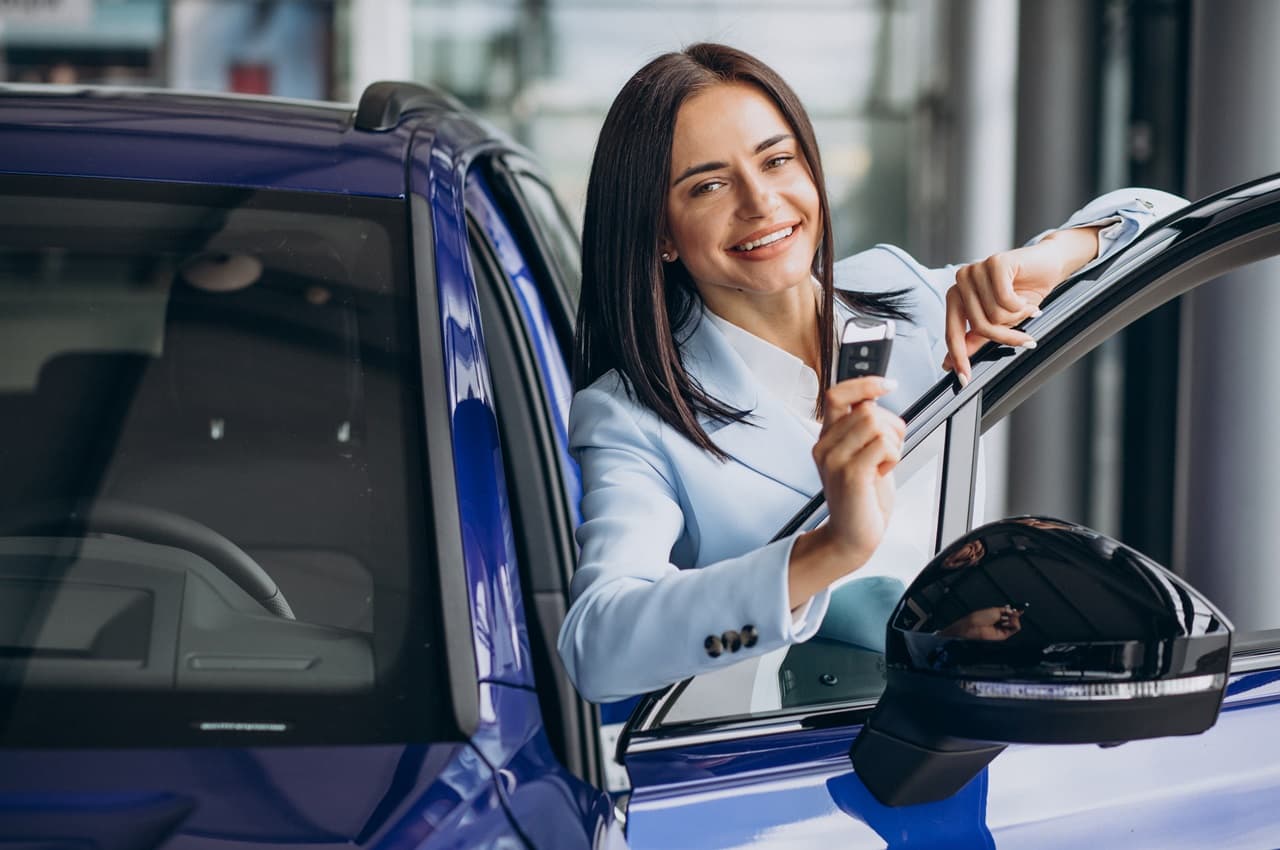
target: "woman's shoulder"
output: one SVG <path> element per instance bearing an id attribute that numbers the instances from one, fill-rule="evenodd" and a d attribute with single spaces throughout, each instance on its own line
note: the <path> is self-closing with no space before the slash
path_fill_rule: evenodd
<path id="1" fill-rule="evenodd" d="M 570 426 L 571 438 L 608 420 L 628 420 L 634 428 L 644 432 L 657 433 L 657 416 L 638 400 L 619 371 L 613 368 L 599 377 L 589 385 L 576 391 L 572 399 L 570 410 Z"/>
<path id="2" fill-rule="evenodd" d="M 941 339 L 945 318 L 945 298 L 947 290 L 954 282 L 955 267 L 932 269 L 926 267 L 901 248 L 887 244 L 878 244 L 834 263 L 834 285 L 837 289 L 865 293 L 884 293 L 904 290 L 907 295 L 906 309 L 912 318 L 908 324 Z M 899 331 L 908 330 L 905 325 Z"/>
<path id="3" fill-rule="evenodd" d="M 923 285 L 934 289 L 934 282 L 931 278 L 930 271 L 901 248 L 889 244 L 882 243 L 839 260 L 834 265 L 834 283 L 837 288 L 865 292 L 881 292 L 913 288 Z"/>
<path id="4" fill-rule="evenodd" d="M 625 406 L 638 406 L 620 372 L 616 369 L 611 369 L 595 379 L 592 383 L 575 391 L 573 398 L 573 405 L 594 405 L 610 403 L 621 404 Z"/>

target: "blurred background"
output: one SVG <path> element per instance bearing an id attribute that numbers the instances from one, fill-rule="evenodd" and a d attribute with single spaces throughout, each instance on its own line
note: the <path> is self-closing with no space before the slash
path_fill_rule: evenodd
<path id="1" fill-rule="evenodd" d="M 535 151 L 571 216 L 579 216 L 596 133 L 613 96 L 631 73 L 656 54 L 699 40 L 721 40 L 758 54 L 791 81 L 812 113 L 821 143 L 841 255 L 878 242 L 894 242 L 929 264 L 977 258 L 1024 241 L 1103 191 L 1135 183 L 1195 197 L 1280 169 L 1280 0 L 471 0 L 0 0 L 0 80 L 165 87 L 351 101 L 374 79 L 412 79 L 444 87 Z M 1204 513 L 1240 500 L 1229 475 L 1181 471 L 1176 457 L 1191 438 L 1220 446 L 1228 468 L 1263 464 L 1280 471 L 1280 448 L 1244 446 L 1229 432 L 1231 418 L 1280 416 L 1280 392 L 1258 394 L 1271 359 L 1280 354 L 1264 312 L 1247 339 L 1251 361 L 1230 363 L 1238 389 L 1214 397 L 1234 412 L 1209 422 L 1198 420 L 1188 357 L 1213 358 L 1214 340 L 1237 334 L 1242 302 L 1261 297 L 1253 282 L 1231 291 L 1205 286 L 1191 301 L 1167 305 L 1058 378 L 985 441 L 991 467 L 988 515 L 1030 511 L 1075 519 L 1116 535 L 1184 573 L 1198 571 L 1185 560 Z M 1279 472 L 1249 495 L 1265 509 L 1249 552 L 1275 551 L 1280 524 L 1264 521 L 1280 492 Z M 1240 535 L 1239 524 L 1219 516 L 1222 533 Z"/>

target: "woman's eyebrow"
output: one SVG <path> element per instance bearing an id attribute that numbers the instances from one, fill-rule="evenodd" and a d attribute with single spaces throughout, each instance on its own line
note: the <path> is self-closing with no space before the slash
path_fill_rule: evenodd
<path id="1" fill-rule="evenodd" d="M 704 163 L 690 167 L 683 172 L 672 183 L 673 187 L 692 176 L 702 173 L 729 167 L 728 163 L 716 161 Z M 753 153 L 758 154 L 783 141 L 794 138 L 791 134 L 783 133 L 768 138 L 757 145 Z"/>

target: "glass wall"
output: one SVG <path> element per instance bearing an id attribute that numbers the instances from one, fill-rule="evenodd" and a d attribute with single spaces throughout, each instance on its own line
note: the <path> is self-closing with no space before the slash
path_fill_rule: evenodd
<path id="1" fill-rule="evenodd" d="M 327 99 L 332 97 L 332 37 L 333 3 L 309 0 L 169 0 L 168 6 L 168 86 L 190 90 L 219 90 L 307 99 Z"/>
<path id="2" fill-rule="evenodd" d="M 906 0 L 795 0 L 783 6 L 762 0 L 727 0 L 622 2 L 618 0 L 412 0 L 412 66 L 414 79 L 433 82 L 457 95 L 536 151 L 571 212 L 579 213 L 596 136 L 608 106 L 627 78 L 653 56 L 701 40 L 722 41 L 752 52 L 774 66 L 795 87 L 812 115 L 824 157 L 840 254 L 881 240 L 905 245 L 909 240 L 907 221 L 913 188 L 909 161 L 919 105 L 925 102 L 931 52 L 927 48 L 932 3 Z"/>
<path id="3" fill-rule="evenodd" d="M 67 0 L 39 3 L 10 1 L 0 2 L 0 80 L 63 84 L 164 85 L 164 42 L 166 11 L 163 0 Z"/>
<path id="4" fill-rule="evenodd" d="M 39 83 L 173 87 L 191 90 L 229 91 L 317 99 L 332 97 L 333 2 L 315 0 L 78 0 L 0 0 L 0 81 Z"/>

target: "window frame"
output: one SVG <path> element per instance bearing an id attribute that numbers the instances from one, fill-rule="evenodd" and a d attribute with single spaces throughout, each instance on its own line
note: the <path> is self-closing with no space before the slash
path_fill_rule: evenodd
<path id="1" fill-rule="evenodd" d="M 540 706 L 554 753 L 570 772 L 594 785 L 602 785 L 604 769 L 597 741 L 598 711 L 578 695 L 555 653 L 559 624 L 567 612 L 569 587 L 576 561 L 577 548 L 573 538 L 575 509 L 563 474 L 552 399 L 547 392 L 549 381 L 536 354 L 532 336 L 499 250 L 467 201 L 468 237 L 497 417 L 513 529 Z M 549 306 L 546 293 L 559 287 L 539 243 L 527 241 L 516 246 L 537 288 L 556 332 L 555 293 Z M 480 192 L 487 190 L 503 227 L 518 241 L 513 224 L 524 214 L 524 208 L 515 206 L 510 192 L 505 209 L 493 185 L 507 178 L 487 167 L 497 158 L 475 165 L 466 180 L 480 179 Z"/>
<path id="2" fill-rule="evenodd" d="M 480 165 L 488 178 L 488 185 L 499 208 L 507 213 L 506 220 L 535 279 L 546 284 L 543 291 L 544 303 L 552 320 L 566 363 L 573 363 L 573 342 L 581 278 L 572 281 L 573 270 L 563 268 L 553 243 L 559 241 L 547 231 L 556 226 L 580 250 L 580 240 L 563 209 L 559 206 L 550 184 L 528 160 L 513 153 L 507 152 L 489 157 Z M 560 221 L 554 224 L 548 223 L 536 205 L 530 202 L 521 186 L 523 180 L 538 184 L 556 203 Z"/>

